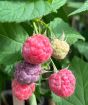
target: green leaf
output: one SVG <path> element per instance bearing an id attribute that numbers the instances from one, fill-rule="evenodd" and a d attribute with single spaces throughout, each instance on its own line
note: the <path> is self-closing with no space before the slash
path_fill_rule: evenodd
<path id="1" fill-rule="evenodd" d="M 66 39 L 69 44 L 73 44 L 79 39 L 85 40 L 84 39 L 84 37 L 79 34 L 76 30 L 71 27 L 61 19 L 59 18 L 55 18 L 54 20 L 50 22 L 49 27 L 50 25 L 52 32 L 53 30 L 53 33 L 59 37 L 61 36 L 64 31 L 66 38 Z"/>
<path id="2" fill-rule="evenodd" d="M 48 0 L 48 2 L 52 3 L 54 1 L 52 0 Z"/>
<path id="3" fill-rule="evenodd" d="M 81 6 L 81 7 L 70 14 L 69 16 L 73 15 L 86 11 L 88 11 L 88 0 Z"/>
<path id="4" fill-rule="evenodd" d="M 0 100 L 1 98 L 1 94 L 4 89 L 5 89 L 7 80 L 9 80 L 8 76 L 4 73 L 1 71 L 1 68 L 0 70 Z"/>
<path id="5" fill-rule="evenodd" d="M 12 76 L 14 68 L 14 64 L 9 64 L 11 65 L 0 65 L 0 70 L 4 73 L 10 77 L 14 76 L 13 75 Z"/>
<path id="6" fill-rule="evenodd" d="M 77 57 L 74 57 L 71 63 L 71 65 L 72 65 L 69 69 L 73 71 L 73 72 L 76 77 L 76 88 L 75 92 L 71 97 L 67 98 L 62 98 L 60 101 L 60 103 L 59 101 L 57 105 L 88 105 L 88 63 L 85 62 L 81 59 Z M 57 99 L 58 100 L 57 98 L 59 97 L 55 98 L 54 97 L 55 103 Z"/>
<path id="7" fill-rule="evenodd" d="M 87 42 L 83 42 L 79 41 L 73 45 L 75 46 L 73 47 L 77 48 L 80 53 L 88 60 L 88 52 L 87 54 L 88 50 L 88 43 Z"/>
<path id="8" fill-rule="evenodd" d="M 28 35 L 25 31 L 21 26 L 22 25 L 14 24 L 16 23 L 10 24 L 6 23 L 4 24 L 0 24 L 0 63 L 3 64 L 7 64 L 5 65 L 10 64 L 12 64 L 21 59 L 21 48 L 24 41 L 28 36 Z"/>
<path id="9" fill-rule="evenodd" d="M 54 102 L 55 100 L 56 105 L 59 103 L 59 104 L 62 103 L 62 98 L 56 95 L 55 95 L 52 91 L 51 96 L 53 100 Z"/>
<path id="10" fill-rule="evenodd" d="M 34 19 L 35 18 L 41 17 L 51 12 L 55 11 L 65 4 L 67 0 L 53 0 L 52 3 L 50 3 L 46 0 L 32 0 L 34 1 L 30 0 L 32 1 L 28 0 L 30 1 L 26 0 L 22 0 L 24 1 L 16 0 L 18 1 L 0 1 L 0 22 L 22 22 Z"/>
<path id="11" fill-rule="evenodd" d="M 67 5 L 70 9 L 73 8 L 77 9 L 81 7 L 83 4 L 83 2 L 68 2 Z"/>

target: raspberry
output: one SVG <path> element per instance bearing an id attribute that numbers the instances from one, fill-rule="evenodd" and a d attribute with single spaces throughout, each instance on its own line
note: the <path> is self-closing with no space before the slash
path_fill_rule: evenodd
<path id="1" fill-rule="evenodd" d="M 68 53 L 70 48 L 69 49 L 69 45 L 66 41 L 58 40 L 60 39 L 55 39 L 53 40 L 52 40 L 53 54 L 52 56 L 57 59 L 64 59 Z"/>
<path id="2" fill-rule="evenodd" d="M 29 85 L 26 84 L 24 85 L 21 84 L 15 80 L 13 80 L 12 83 L 12 92 L 14 96 L 15 96 L 20 100 L 25 100 L 29 99 L 32 95 L 32 94 L 35 90 L 35 83 L 33 83 Z"/>
<path id="3" fill-rule="evenodd" d="M 49 86 L 51 90 L 52 91 L 57 95 L 61 97 L 69 97 L 70 96 L 74 93 L 76 81 L 75 77 L 71 71 L 66 69 L 62 69 L 58 72 L 53 74 L 49 77 Z"/>
<path id="4" fill-rule="evenodd" d="M 40 34 L 36 34 L 36 35 L 26 38 L 28 39 L 24 42 L 22 50 L 22 54 L 25 60 L 26 61 L 32 64 L 38 64 L 42 63 L 46 61 L 51 57 L 52 53 L 52 49 L 49 39 L 47 37 Z"/>
<path id="5" fill-rule="evenodd" d="M 31 64 L 24 61 L 19 63 L 18 63 L 15 68 L 15 71 L 14 76 L 16 80 L 22 84 L 26 83 L 27 84 L 31 84 L 29 83 L 36 82 L 38 80 L 41 73 L 41 65 L 39 64 Z"/>

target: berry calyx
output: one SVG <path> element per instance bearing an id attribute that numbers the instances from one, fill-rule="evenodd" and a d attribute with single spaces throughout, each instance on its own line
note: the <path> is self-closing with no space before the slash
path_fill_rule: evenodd
<path id="1" fill-rule="evenodd" d="M 12 92 L 14 96 L 16 96 L 17 99 L 21 100 L 25 100 L 29 99 L 32 95 L 32 94 L 35 90 L 35 83 L 29 84 L 31 85 L 24 84 L 24 85 L 19 83 L 18 81 L 14 80 L 12 82 Z"/>
<path id="2" fill-rule="evenodd" d="M 26 41 L 25 41 L 23 45 L 22 52 L 23 58 L 24 58 L 26 62 L 33 64 L 38 64 L 46 62 L 51 56 L 52 54 L 52 49 L 51 44 L 48 38 L 48 37 L 45 36 L 40 34 L 35 34 L 37 35 L 34 35 L 30 37 L 28 37 Z"/>
<path id="3" fill-rule="evenodd" d="M 76 81 L 75 77 L 71 71 L 66 69 L 65 67 L 65 69 L 61 69 L 59 72 L 52 74 L 49 78 L 49 86 L 51 90 L 52 91 L 57 95 L 61 97 L 68 97 L 72 95 L 74 93 Z"/>
<path id="4" fill-rule="evenodd" d="M 68 53 L 70 48 L 68 43 L 65 41 L 57 39 L 53 39 L 52 42 L 53 53 L 52 56 L 57 59 L 64 59 Z"/>

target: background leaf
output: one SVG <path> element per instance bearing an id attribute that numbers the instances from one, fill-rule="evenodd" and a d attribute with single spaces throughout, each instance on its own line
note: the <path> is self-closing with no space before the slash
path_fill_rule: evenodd
<path id="1" fill-rule="evenodd" d="M 0 63 L 3 64 L 7 64 L 5 65 L 12 64 L 17 61 L 21 59 L 21 48 L 24 41 L 28 36 L 28 32 L 27 34 L 24 29 L 20 26 L 22 25 L 14 24 L 16 23 L 12 24 L 4 23 L 6 24 L 0 24 Z"/>
<path id="2" fill-rule="evenodd" d="M 61 104 L 62 102 L 62 98 L 56 95 L 52 92 L 51 95 L 53 100 L 56 104 L 57 105 L 58 103 Z"/>
<path id="3" fill-rule="evenodd" d="M 21 22 L 30 20 L 36 18 L 41 17 L 51 12 L 56 11 L 56 9 L 58 9 L 65 4 L 67 0 L 53 0 L 52 3 L 47 2 L 49 1 L 43 0 L 30 0 L 32 1 L 28 0 L 30 1 L 26 0 L 22 0 L 24 1 L 16 0 L 18 1 L 0 1 L 0 21 L 3 22 Z"/>
<path id="4" fill-rule="evenodd" d="M 61 36 L 63 32 L 65 33 L 67 42 L 70 44 L 74 44 L 78 39 L 80 39 L 84 40 L 83 36 L 80 35 L 76 30 L 71 27 L 61 19 L 59 18 L 55 18 L 54 20 L 49 23 L 51 24 L 49 24 L 51 28 L 55 35 L 57 35 L 59 38 Z"/>
<path id="5" fill-rule="evenodd" d="M 88 0 L 80 7 L 80 8 L 70 14 L 70 15 L 74 15 L 85 11 L 88 11 Z"/>
<path id="6" fill-rule="evenodd" d="M 74 46 L 80 53 L 81 54 L 88 60 L 88 52 L 87 54 L 88 50 L 88 43 L 87 42 L 83 42 L 79 41 L 78 42 L 74 44 Z"/>

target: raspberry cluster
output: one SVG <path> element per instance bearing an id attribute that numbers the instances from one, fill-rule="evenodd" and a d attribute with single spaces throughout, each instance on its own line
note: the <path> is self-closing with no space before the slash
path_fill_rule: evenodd
<path id="1" fill-rule="evenodd" d="M 50 41 L 49 41 L 48 37 L 45 36 L 40 34 L 38 34 L 27 38 L 27 39 L 24 43 L 22 49 L 22 55 L 24 59 L 24 61 L 20 62 L 15 66 L 14 79 L 12 82 L 12 89 L 13 95 L 14 95 L 20 100 L 26 100 L 32 96 L 32 94 L 35 90 L 35 82 L 38 81 L 41 73 L 41 64 L 47 61 L 51 56 L 53 51 L 51 45 Z"/>
<path id="2" fill-rule="evenodd" d="M 14 76 L 14 80 L 12 82 L 12 89 L 13 95 L 14 95 L 20 100 L 26 100 L 32 96 L 32 94 L 35 90 L 35 82 L 39 80 L 40 74 L 42 73 L 41 64 L 46 62 L 52 56 L 57 59 L 64 59 L 68 53 L 69 49 L 69 45 L 64 41 L 61 41 L 57 39 L 54 39 L 50 44 L 49 38 L 45 36 L 40 34 L 37 34 L 32 36 L 27 38 L 27 39 L 24 43 L 22 49 L 22 55 L 24 59 L 24 60 L 16 64 L 15 69 Z M 52 91 L 57 95 L 63 97 L 67 97 L 71 96 L 74 92 L 75 88 L 76 80 L 73 74 L 70 70 L 64 69 L 63 69 L 56 73 L 53 73 L 49 78 L 49 86 L 51 90 Z M 52 46 L 51 44 L 52 42 Z"/>

